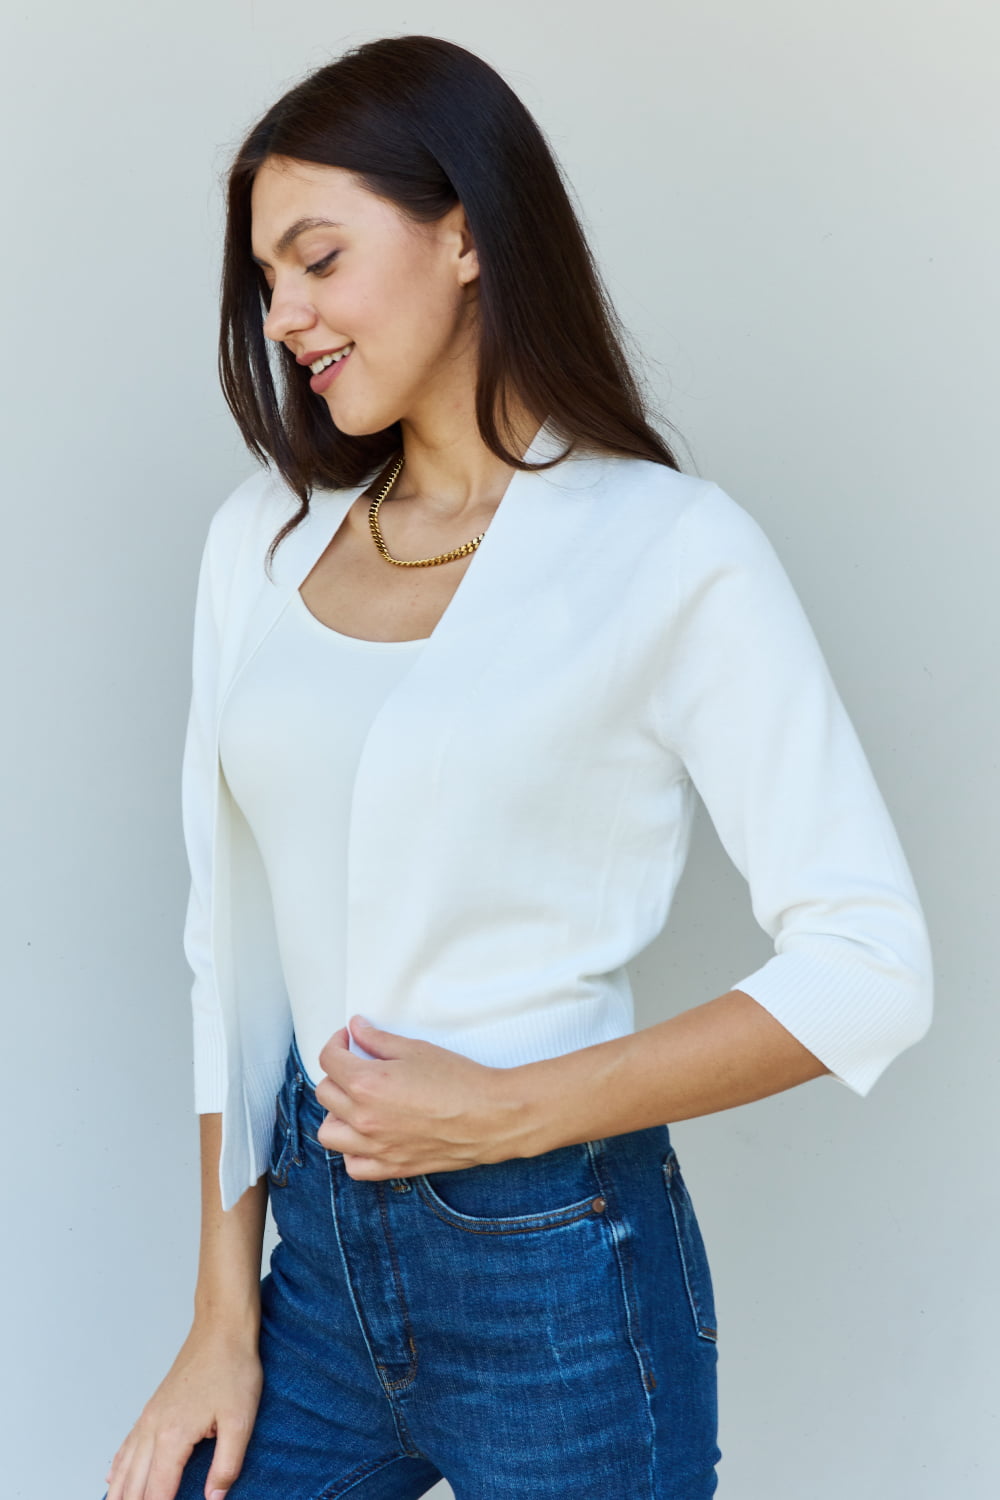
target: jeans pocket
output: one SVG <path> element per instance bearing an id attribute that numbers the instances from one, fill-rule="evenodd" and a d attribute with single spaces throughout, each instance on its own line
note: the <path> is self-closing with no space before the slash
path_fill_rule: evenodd
<path id="1" fill-rule="evenodd" d="M 697 1336 L 712 1343 L 717 1342 L 717 1327 L 712 1280 L 707 1254 L 691 1198 L 683 1178 L 675 1150 L 671 1145 L 662 1162 L 662 1174 L 673 1221 L 681 1267 Z"/>
<path id="2" fill-rule="evenodd" d="M 447 1223 L 466 1232 L 494 1234 L 526 1233 L 554 1229 L 578 1219 L 600 1216 L 606 1207 L 585 1144 L 558 1149 L 534 1158 L 520 1158 L 415 1176 L 413 1183 L 426 1206 Z"/>

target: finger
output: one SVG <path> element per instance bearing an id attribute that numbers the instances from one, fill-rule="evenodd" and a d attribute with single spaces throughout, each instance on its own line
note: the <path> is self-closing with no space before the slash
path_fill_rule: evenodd
<path id="1" fill-rule="evenodd" d="M 344 1163 L 348 1176 L 356 1180 L 377 1181 L 385 1181 L 402 1176 L 414 1174 L 404 1172 L 397 1167 L 391 1167 L 378 1159 L 368 1156 L 344 1154 Z"/>
<path id="2" fill-rule="evenodd" d="M 411 1039 L 378 1028 L 364 1016 L 356 1015 L 350 1019 L 349 1026 L 354 1038 L 370 1056 L 382 1060 L 390 1060 L 405 1053 L 412 1044 Z"/>
<path id="3" fill-rule="evenodd" d="M 343 1120 L 349 1118 L 354 1106 L 352 1096 L 338 1083 L 328 1076 L 318 1082 L 315 1088 L 315 1096 L 328 1112 Z"/>
<path id="4" fill-rule="evenodd" d="M 153 1454 L 142 1500 L 174 1500 L 184 1469 L 193 1450 L 193 1443 L 180 1440 L 168 1441 L 161 1435 Z"/>
<path id="5" fill-rule="evenodd" d="M 328 1070 L 325 1056 L 329 1052 L 337 1053 L 342 1052 L 351 1053 L 351 1040 L 348 1036 L 348 1030 L 345 1025 L 338 1031 L 334 1032 L 333 1037 L 328 1038 L 319 1050 L 319 1062 Z"/>
<path id="6" fill-rule="evenodd" d="M 138 1439 L 132 1453 L 120 1492 L 112 1500 L 144 1500 L 146 1482 L 153 1454 L 153 1441 L 151 1437 Z"/>
<path id="7" fill-rule="evenodd" d="M 329 1038 L 319 1053 L 319 1061 L 326 1074 L 330 1076 L 345 1076 L 360 1062 L 365 1060 L 358 1057 L 350 1049 L 350 1039 L 346 1026 Z"/>
<path id="8" fill-rule="evenodd" d="M 123 1487 L 128 1468 L 130 1448 L 126 1441 L 114 1456 L 105 1479 L 108 1489 L 105 1500 L 120 1500 Z"/>
<path id="9" fill-rule="evenodd" d="M 370 1157 L 373 1149 L 372 1139 L 363 1135 L 347 1122 L 332 1115 L 328 1114 L 317 1129 L 317 1139 L 327 1149 L 339 1152 L 345 1155 L 350 1154 Z"/>
<path id="10" fill-rule="evenodd" d="M 328 1047 L 333 1047 L 334 1049 L 349 1050 L 349 1037 L 348 1028 L 344 1026 L 334 1033 L 324 1045 L 319 1054 L 321 1059 L 323 1051 Z"/>
<path id="11" fill-rule="evenodd" d="M 214 1455 L 205 1484 L 205 1495 L 211 1499 L 215 1491 L 226 1492 L 234 1483 L 241 1471 L 253 1424 L 235 1418 L 223 1419 L 219 1423 Z M 164 1500 L 173 1500 L 168 1495 Z"/>
<path id="12" fill-rule="evenodd" d="M 121 1444 L 112 1459 L 104 1481 L 110 1487 L 106 1500 L 114 1500 L 111 1489 L 116 1486 L 120 1490 L 122 1482 L 122 1477 L 127 1469 L 128 1457 L 132 1447 L 132 1437 L 131 1433 Z"/>

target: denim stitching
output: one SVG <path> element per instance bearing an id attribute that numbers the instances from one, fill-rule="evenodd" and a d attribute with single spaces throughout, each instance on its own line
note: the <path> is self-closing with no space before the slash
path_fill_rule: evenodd
<path id="1" fill-rule="evenodd" d="M 344 1251 L 336 1205 L 336 1193 L 335 1170 L 330 1160 L 330 1153 L 327 1153 L 331 1216 L 349 1296 L 378 1381 L 383 1388 L 392 1388 L 394 1383 L 384 1381 L 381 1368 L 375 1357 L 372 1336 L 356 1293 L 348 1260 Z M 399 1431 L 400 1419 L 396 1409 L 390 1401 L 390 1407 L 397 1430 Z M 416 1352 L 411 1335 L 410 1340 L 411 1349 L 415 1357 Z"/>
<path id="2" fill-rule="evenodd" d="M 417 1456 L 403 1453 L 380 1459 L 364 1461 L 347 1474 L 323 1489 L 314 1500 L 337 1500 L 365 1479 L 392 1463 L 398 1462 L 409 1456 Z"/>
<path id="3" fill-rule="evenodd" d="M 653 1466 L 656 1437 L 650 1395 L 657 1383 L 649 1350 L 639 1328 L 631 1254 L 628 1238 L 620 1233 L 617 1215 L 617 1196 L 608 1173 L 607 1164 L 595 1148 L 602 1146 L 604 1142 L 588 1142 L 594 1172 L 608 1207 L 607 1218 L 618 1268 L 626 1321 L 627 1335 L 636 1360 L 645 1399 L 650 1434 L 649 1453 L 649 1468 L 650 1496 L 654 1495 Z"/>
<path id="4" fill-rule="evenodd" d="M 271 1185 L 280 1188 L 286 1187 L 288 1180 L 288 1141 L 286 1136 L 283 1141 L 278 1157 L 269 1163 L 267 1176 Z"/>
<path id="5" fill-rule="evenodd" d="M 568 1214 L 568 1210 L 558 1211 L 567 1216 L 559 1217 L 546 1216 L 547 1222 L 533 1222 L 518 1224 L 506 1219 L 489 1220 L 484 1218 L 470 1224 L 461 1221 L 461 1216 L 450 1216 L 455 1213 L 442 1203 L 439 1208 L 437 1199 L 429 1197 L 418 1176 L 415 1181 L 422 1200 L 431 1211 L 442 1221 L 466 1233 L 495 1235 L 542 1232 L 575 1222 L 585 1217 L 600 1217 L 592 1207 L 593 1197 L 588 1198 L 579 1212 Z"/>
<path id="6" fill-rule="evenodd" d="M 639 1328 L 635 1293 L 634 1270 L 629 1239 L 618 1232 L 617 1205 L 617 1194 L 608 1174 L 607 1163 L 599 1158 L 597 1152 L 592 1152 L 594 1171 L 610 1211 L 608 1217 L 620 1272 L 620 1276 L 630 1340 L 638 1363 L 644 1389 L 648 1392 L 655 1387 L 656 1382 L 650 1353 Z"/>
<path id="7" fill-rule="evenodd" d="M 394 1241 L 392 1237 L 386 1211 L 384 1185 L 382 1181 L 376 1181 L 377 1200 L 387 1247 L 389 1252 L 393 1270 L 393 1278 L 403 1317 L 403 1324 L 411 1354 L 411 1362 L 407 1375 L 399 1381 L 382 1381 L 387 1388 L 398 1389 L 410 1384 L 415 1377 L 417 1366 L 417 1349 L 414 1341 L 408 1306 L 403 1290 L 402 1280 Z"/>
<path id="8" fill-rule="evenodd" d="M 300 1102 L 303 1084 L 303 1074 L 297 1069 L 291 1084 L 291 1094 L 289 1115 L 290 1137 L 293 1158 L 297 1165 L 301 1165 L 300 1120 Z"/>
<path id="9" fill-rule="evenodd" d="M 287 1187 L 287 1158 L 291 1132 L 291 1127 L 282 1102 L 282 1090 L 278 1091 L 275 1102 L 275 1121 L 272 1130 L 272 1145 L 268 1163 L 267 1176 L 270 1183 L 278 1187 Z M 282 1132 L 282 1143 L 276 1156 L 273 1147 L 274 1131 L 280 1128 Z"/>
<path id="10" fill-rule="evenodd" d="M 672 1217 L 680 1262 L 696 1332 L 698 1336 L 710 1343 L 717 1343 L 717 1328 L 702 1321 L 694 1292 L 678 1214 L 678 1207 L 674 1197 L 674 1176 L 680 1169 L 675 1150 L 672 1146 L 660 1164 Z"/>

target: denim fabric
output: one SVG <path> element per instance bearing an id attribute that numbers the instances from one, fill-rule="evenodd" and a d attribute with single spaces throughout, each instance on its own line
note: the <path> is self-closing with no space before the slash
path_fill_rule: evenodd
<path id="1" fill-rule="evenodd" d="M 460 1500 L 703 1500 L 717 1488 L 716 1323 L 710 1270 L 695 1214 L 666 1125 L 552 1150 L 542 1155 L 386 1181 L 353 1180 L 339 1154 L 320 1145 L 316 1133 L 324 1115 L 293 1039 L 276 1107 L 268 1181 L 279 1239 L 261 1283 L 264 1387 L 254 1429 L 230 1500 L 402 1500 L 423 1495 L 444 1476 Z M 176 1500 L 201 1500 L 215 1439 L 198 1442 L 185 1469 Z"/>

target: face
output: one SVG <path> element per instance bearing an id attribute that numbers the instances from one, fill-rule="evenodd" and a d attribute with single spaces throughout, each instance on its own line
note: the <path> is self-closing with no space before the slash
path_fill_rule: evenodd
<path id="1" fill-rule="evenodd" d="M 271 157 L 258 169 L 251 193 L 252 251 L 271 290 L 271 306 L 263 328 L 267 338 L 283 343 L 298 359 L 352 346 L 349 355 L 316 376 L 303 367 L 302 382 L 323 387 L 311 399 L 325 402 L 338 429 L 355 436 L 380 431 L 397 421 L 416 423 L 460 404 L 463 410 L 475 382 L 475 325 L 478 261 L 460 204 L 434 225 L 417 225 L 404 218 L 396 206 L 368 191 L 343 169 Z M 301 229 L 302 221 L 323 219 L 331 222 Z"/>

